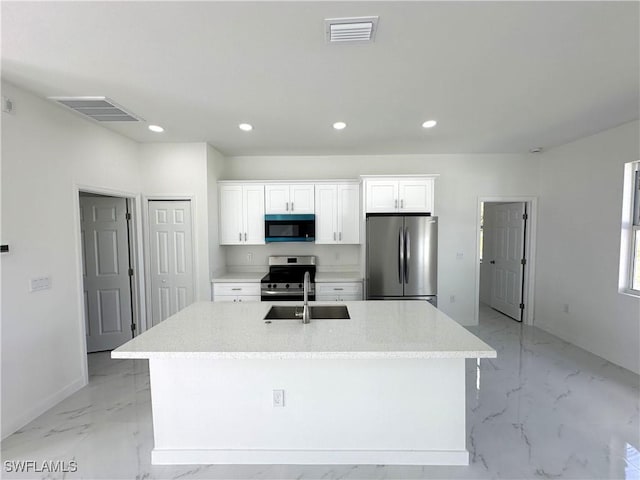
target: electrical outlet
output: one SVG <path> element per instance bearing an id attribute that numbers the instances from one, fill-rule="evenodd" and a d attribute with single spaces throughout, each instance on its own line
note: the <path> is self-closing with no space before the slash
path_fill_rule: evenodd
<path id="1" fill-rule="evenodd" d="M 570 309 L 569 311 L 569 304 L 564 304 L 563 307 L 563 312 L 565 313 L 569 313 Z"/>
<path id="2" fill-rule="evenodd" d="M 458 260 L 462 260 L 464 256 L 464 253 L 462 252 L 457 252 L 456 255 L 456 259 Z"/>
<path id="3" fill-rule="evenodd" d="M 275 389 L 274 391 L 273 389 L 273 406 L 276 407 L 284 407 L 284 390 L 279 389 Z"/>
<path id="4" fill-rule="evenodd" d="M 253 261 L 253 254 L 252 252 L 248 252 L 247 255 L 247 262 L 250 263 Z"/>
<path id="5" fill-rule="evenodd" d="M 455 295 L 451 295 L 450 298 L 450 303 L 455 303 L 456 299 Z"/>

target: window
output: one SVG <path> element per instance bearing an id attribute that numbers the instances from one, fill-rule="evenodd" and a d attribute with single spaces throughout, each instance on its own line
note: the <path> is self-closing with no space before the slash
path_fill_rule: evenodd
<path id="1" fill-rule="evenodd" d="M 622 224 L 621 261 L 620 283 L 621 291 L 640 296 L 640 161 L 625 164 L 625 183 L 623 193 L 624 202 Z"/>
<path id="2" fill-rule="evenodd" d="M 632 177 L 633 181 L 633 204 L 632 225 L 631 229 L 632 233 L 632 239 L 631 266 L 630 270 L 631 276 L 630 281 L 631 289 L 640 292 L 640 167 L 640 162 L 636 162 Z"/>

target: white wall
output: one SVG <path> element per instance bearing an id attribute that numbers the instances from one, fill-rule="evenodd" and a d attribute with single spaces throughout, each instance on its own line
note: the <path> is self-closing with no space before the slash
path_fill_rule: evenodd
<path id="1" fill-rule="evenodd" d="M 206 143 L 160 143 L 156 144 L 141 144 L 139 157 L 141 177 L 140 181 L 142 194 L 146 197 L 163 198 L 192 197 L 192 216 L 194 220 L 194 227 L 196 291 L 195 292 L 196 300 L 210 300 L 209 239 L 208 158 L 208 147 Z"/>
<path id="2" fill-rule="evenodd" d="M 84 331 L 82 327 L 80 261 L 77 227 L 79 202 L 74 189 L 75 184 L 134 193 L 139 191 L 137 153 L 137 144 L 10 84 L 2 83 L 2 94 L 13 101 L 15 109 L 13 114 L 2 113 L 2 243 L 10 244 L 10 253 L 2 255 L 2 317 L 1 362 L 2 438 L 45 411 L 85 383 Z M 44 275 L 51 276 L 52 289 L 33 293 L 28 292 L 29 279 Z"/>
<path id="3" fill-rule="evenodd" d="M 211 146 L 207 145 L 207 173 L 208 195 L 209 260 L 210 262 L 210 273 L 212 277 L 225 270 L 226 261 L 224 249 L 219 244 L 219 224 L 218 219 L 219 211 L 218 190 L 217 181 L 222 177 L 225 163 L 225 159 L 223 155 Z"/>
<path id="4" fill-rule="evenodd" d="M 538 157 L 533 155 L 470 155 L 392 155 L 350 156 L 228 157 L 224 175 L 226 179 L 232 180 L 255 179 L 308 179 L 353 178 L 367 174 L 440 174 L 435 183 L 435 210 L 439 218 L 439 307 L 462 325 L 471 325 L 475 322 L 474 315 L 476 272 L 476 229 L 478 197 L 504 195 L 536 195 L 538 190 Z M 463 254 L 462 260 L 455 259 L 458 252 Z M 455 296 L 455 302 L 450 301 L 451 296 Z"/>
<path id="5" fill-rule="evenodd" d="M 540 195 L 538 233 L 538 259 L 536 267 L 536 325 L 568 341 L 640 374 L 640 299 L 618 293 L 618 276 L 620 245 L 623 175 L 623 163 L 639 160 L 639 125 L 636 121 L 548 151 L 541 155 Z M 569 304 L 569 313 L 562 312 L 565 304 Z"/>

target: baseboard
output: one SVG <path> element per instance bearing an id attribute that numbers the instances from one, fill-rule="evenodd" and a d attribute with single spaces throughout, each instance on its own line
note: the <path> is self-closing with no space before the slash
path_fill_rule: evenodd
<path id="1" fill-rule="evenodd" d="M 279 464 L 324 465 L 469 465 L 469 455 L 467 450 L 453 451 L 412 450 L 269 450 L 253 449 L 249 450 L 197 449 L 182 450 L 176 449 L 160 449 L 154 448 L 152 452 L 152 464 L 157 465 L 188 464 Z"/>
<path id="2" fill-rule="evenodd" d="M 13 419 L 2 418 L 2 440 L 14 433 L 18 430 L 32 421 L 60 402 L 86 385 L 87 383 L 82 376 L 68 385 L 42 400 L 35 406 L 29 409 L 24 413 L 16 415 L 12 415 Z"/>

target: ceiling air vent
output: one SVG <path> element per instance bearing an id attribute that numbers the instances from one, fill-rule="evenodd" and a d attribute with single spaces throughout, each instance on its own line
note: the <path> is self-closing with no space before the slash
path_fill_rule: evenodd
<path id="1" fill-rule="evenodd" d="M 90 97 L 47 97 L 50 99 L 68 108 L 91 118 L 99 122 L 134 122 L 141 121 L 141 118 L 127 111 L 108 98 L 100 96 L 94 96 Z"/>
<path id="2" fill-rule="evenodd" d="M 361 17 L 341 18 L 325 19 L 326 42 L 331 43 L 369 43 L 373 42 L 377 26 L 378 16 L 372 16 L 370 17 Z"/>

